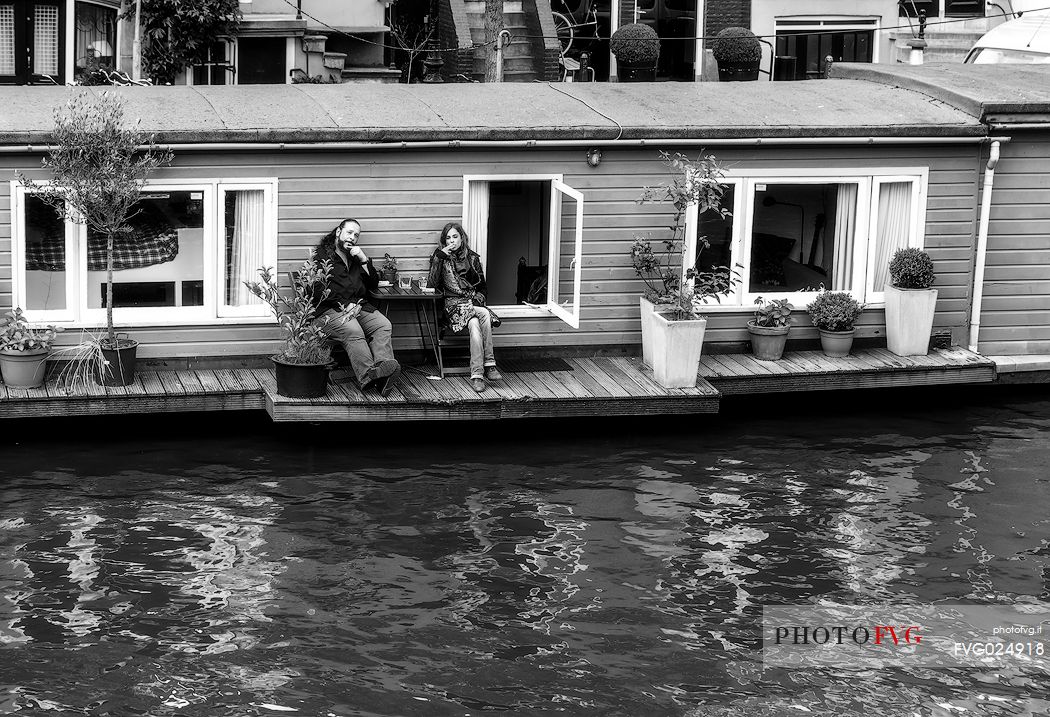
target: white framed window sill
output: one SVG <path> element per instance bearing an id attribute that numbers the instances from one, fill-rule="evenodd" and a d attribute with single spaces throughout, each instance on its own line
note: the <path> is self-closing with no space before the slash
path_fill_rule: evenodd
<path id="1" fill-rule="evenodd" d="M 273 317 L 224 317 L 220 318 L 211 318 L 206 320 L 190 318 L 178 319 L 163 319 L 144 321 L 128 321 L 114 320 L 114 328 L 121 330 L 146 329 L 157 327 L 186 326 L 195 326 L 206 327 L 220 325 L 251 325 L 272 324 L 275 328 L 279 326 Z M 44 321 L 32 321 L 30 325 L 43 327 L 51 324 L 61 327 L 67 331 L 76 330 L 96 330 L 105 331 L 105 323 L 72 321 L 42 320 Z"/>
<path id="2" fill-rule="evenodd" d="M 545 307 L 518 305 L 494 305 L 490 307 L 498 314 L 501 319 L 516 318 L 557 318 L 550 310 Z"/>

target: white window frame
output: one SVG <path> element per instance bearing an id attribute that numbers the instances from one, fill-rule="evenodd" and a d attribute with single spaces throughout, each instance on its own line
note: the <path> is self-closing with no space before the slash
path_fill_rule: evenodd
<path id="1" fill-rule="evenodd" d="M 559 173 L 545 174 L 501 174 L 463 175 L 462 224 L 467 227 L 469 211 L 469 192 L 471 181 L 502 182 L 524 181 L 547 182 L 551 184 L 550 227 L 548 265 L 548 300 L 545 305 L 517 304 L 493 306 L 503 318 L 531 318 L 552 316 L 561 319 L 574 328 L 579 328 L 581 290 L 582 286 L 582 253 L 584 197 L 581 192 L 564 183 L 563 175 Z M 573 303 L 574 311 L 568 311 L 558 303 L 559 256 L 561 224 L 561 193 L 570 196 L 576 203 L 576 244 L 574 274 Z M 487 277 L 487 245 L 477 245 L 470 237 L 470 248 L 479 255 Z"/>
<path id="2" fill-rule="evenodd" d="M 220 37 L 215 41 L 224 43 L 225 49 L 225 60 L 234 71 L 225 70 L 228 81 L 225 85 L 230 85 L 237 84 L 237 66 L 234 59 L 237 57 L 236 42 L 236 38 L 224 37 Z M 187 86 L 196 86 L 194 80 L 194 70 L 198 65 L 190 65 L 184 71 Z M 208 84 L 198 86 L 220 86 Z"/>
<path id="3" fill-rule="evenodd" d="M 804 307 L 816 296 L 816 292 L 749 292 L 751 242 L 756 189 L 758 184 L 827 184 L 858 183 L 858 197 L 851 295 L 875 309 L 884 304 L 884 292 L 872 286 L 878 201 L 878 187 L 884 183 L 912 182 L 912 195 L 910 223 L 912 229 L 908 246 L 918 248 L 924 247 L 929 167 L 843 167 L 831 172 L 825 169 L 772 169 L 756 168 L 727 170 L 724 182 L 735 185 L 735 201 L 731 210 L 734 217 L 731 250 L 733 269 L 739 272 L 740 281 L 729 294 L 718 301 L 710 300 L 706 309 L 710 313 L 752 311 L 758 295 L 766 299 L 785 298 L 797 307 Z M 691 265 L 690 260 L 695 254 L 695 239 L 698 228 L 698 208 L 695 204 L 688 207 L 686 213 L 686 235 L 683 272 Z"/>
<path id="4" fill-rule="evenodd" d="M 124 23 L 119 20 L 120 6 L 119 2 L 105 2 L 97 0 L 66 0 L 65 8 L 68 28 L 63 43 L 66 51 L 64 66 L 66 78 L 73 78 L 75 69 L 75 6 L 77 2 L 82 2 L 113 10 L 117 12 L 114 52 L 115 69 L 120 69 L 120 52 Z"/>
<path id="5" fill-rule="evenodd" d="M 223 307 L 223 284 L 225 280 L 224 243 L 218 239 L 224 236 L 225 218 L 220 201 L 229 190 L 264 190 L 265 266 L 277 267 L 278 241 L 277 214 L 278 179 L 272 177 L 260 178 L 245 177 L 229 180 L 215 178 L 201 179 L 176 179 L 146 182 L 143 193 L 171 191 L 201 191 L 203 195 L 203 256 L 204 305 L 191 307 L 116 307 L 113 312 L 114 324 L 119 327 L 201 325 L 273 322 L 269 307 L 263 304 L 240 307 Z M 86 256 L 87 226 L 66 221 L 66 285 L 67 307 L 62 310 L 25 309 L 29 321 L 60 324 L 69 327 L 90 327 L 105 324 L 106 308 L 89 308 Z M 25 229 L 24 212 L 26 194 L 33 192 L 14 180 L 10 185 L 12 201 L 12 295 L 16 306 L 26 306 Z M 49 181 L 37 181 L 36 186 L 49 186 Z"/>
<path id="6" fill-rule="evenodd" d="M 802 16 L 782 16 L 774 18 L 774 41 L 780 31 L 789 32 L 793 31 L 802 32 L 825 31 L 829 32 L 838 31 L 846 32 L 867 31 L 872 31 L 872 64 L 880 63 L 880 37 L 881 17 L 868 15 L 863 16 L 845 15 L 804 15 Z"/>

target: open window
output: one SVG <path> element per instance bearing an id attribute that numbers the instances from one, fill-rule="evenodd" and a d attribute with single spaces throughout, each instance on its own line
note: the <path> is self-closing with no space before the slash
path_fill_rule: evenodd
<path id="1" fill-rule="evenodd" d="M 481 256 L 489 291 L 488 302 L 505 317 L 548 315 L 556 316 L 575 328 L 579 327 L 580 312 L 583 206 L 583 194 L 562 182 L 560 175 L 491 175 L 464 177 L 464 212 L 463 223 L 468 235 L 470 248 Z"/>

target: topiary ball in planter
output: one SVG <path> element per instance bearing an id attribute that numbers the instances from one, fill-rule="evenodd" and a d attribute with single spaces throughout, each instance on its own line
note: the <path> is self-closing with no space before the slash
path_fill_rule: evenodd
<path id="1" fill-rule="evenodd" d="M 762 54 L 761 46 L 756 35 L 747 28 L 739 27 L 728 27 L 719 32 L 712 44 L 712 53 L 719 67 L 719 81 L 757 81 Z"/>
<path id="2" fill-rule="evenodd" d="M 619 27 L 613 34 L 610 41 L 610 50 L 616 57 L 618 65 L 618 74 L 620 81 L 654 81 L 656 68 L 660 50 L 660 43 L 657 33 L 650 26 L 639 23 L 633 23 Z"/>
<path id="3" fill-rule="evenodd" d="M 896 251 L 889 264 L 889 271 L 892 285 L 901 289 L 927 289 L 935 282 L 933 261 L 925 251 L 915 248 L 907 248 Z"/>

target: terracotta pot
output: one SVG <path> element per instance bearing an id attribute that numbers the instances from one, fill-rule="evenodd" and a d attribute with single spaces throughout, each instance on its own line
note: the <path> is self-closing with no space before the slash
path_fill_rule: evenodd
<path id="1" fill-rule="evenodd" d="M 46 362 L 50 353 L 49 349 L 36 349 L 27 351 L 18 351 L 4 350 L 0 351 L 0 371 L 4 383 L 10 388 L 26 389 L 41 386 L 44 382 L 46 374 Z"/>
<path id="2" fill-rule="evenodd" d="M 849 355 L 854 337 L 855 330 L 837 332 L 820 329 L 820 335 L 822 348 L 825 354 L 829 357 L 845 357 Z"/>
<path id="3" fill-rule="evenodd" d="M 767 327 L 757 326 L 750 320 L 747 325 L 751 340 L 752 350 L 754 358 L 765 361 L 775 361 L 781 358 L 785 348 L 790 326 Z"/>

